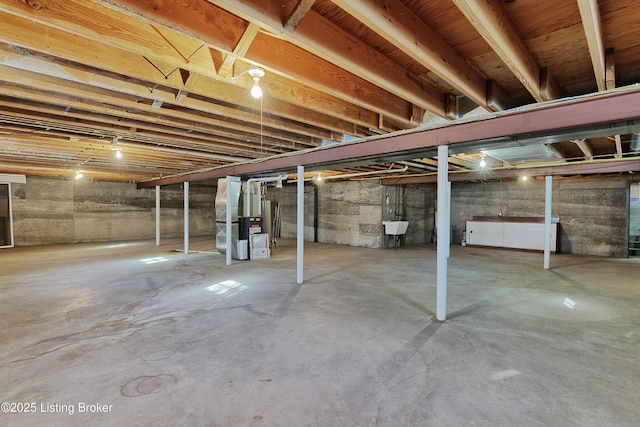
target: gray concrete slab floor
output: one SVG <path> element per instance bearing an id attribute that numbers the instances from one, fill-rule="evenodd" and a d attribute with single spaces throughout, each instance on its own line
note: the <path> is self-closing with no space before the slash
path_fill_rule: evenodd
<path id="1" fill-rule="evenodd" d="M 295 241 L 279 241 L 269 260 L 235 262 L 228 267 L 209 240 L 192 241 L 190 255 L 174 251 L 180 242 L 156 246 L 151 242 L 138 242 L 20 247 L 0 251 L 0 379 L 1 425 L 16 426 L 637 426 L 640 422 L 640 266 L 638 260 L 553 255 L 551 271 L 543 271 L 540 253 L 453 246 L 449 263 L 448 322 L 434 322 L 436 287 L 436 253 L 433 247 L 384 250 L 309 243 L 305 244 L 305 284 L 296 286 Z"/>

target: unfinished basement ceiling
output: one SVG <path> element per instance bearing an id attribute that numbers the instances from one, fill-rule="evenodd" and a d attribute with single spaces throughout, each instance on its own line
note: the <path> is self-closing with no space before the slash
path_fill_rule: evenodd
<path id="1" fill-rule="evenodd" d="M 70 179 L 79 170 L 89 179 L 140 182 L 374 136 L 437 125 L 464 117 L 487 114 L 553 100 L 609 90 L 640 83 L 640 11 L 635 0 L 573 0 L 562 2 L 547 0 L 377 0 L 268 1 L 264 0 L 180 0 L 163 2 L 155 0 L 0 0 L 0 172 Z M 459 153 L 450 157 L 450 171 L 474 170 L 484 155 L 489 166 L 502 169 L 537 165 L 636 158 L 632 133 L 545 143 L 537 146 Z M 362 164 L 331 170 L 327 175 L 405 169 L 405 175 L 432 174 L 437 163 L 433 158 L 417 158 L 398 163 Z M 266 70 L 259 82 L 264 96 L 257 100 L 249 95 L 254 79 L 245 71 L 253 65 Z"/>

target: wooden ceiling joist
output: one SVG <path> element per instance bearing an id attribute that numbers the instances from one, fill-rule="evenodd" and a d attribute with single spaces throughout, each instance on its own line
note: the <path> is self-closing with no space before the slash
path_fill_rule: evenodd
<path id="1" fill-rule="evenodd" d="M 394 93 L 413 103 L 444 118 L 444 104 L 441 96 L 416 83 L 400 66 L 362 42 L 338 26 L 329 22 L 310 9 L 298 24 L 294 32 L 283 32 L 284 29 L 276 3 L 259 1 L 223 0 L 209 0 L 209 2 L 259 25 L 271 33 L 276 40 L 281 37 L 298 48 L 322 59 L 328 63 L 333 64 L 339 69 L 343 69 L 362 79 L 375 85 L 390 93 Z M 251 55 L 255 52 L 267 56 L 270 50 L 255 43 L 248 55 L 249 59 L 264 60 L 269 58 L 255 58 Z M 329 73 L 334 76 L 336 85 L 341 80 L 334 70 Z M 283 68 L 275 60 L 271 67 Z M 395 116 L 379 108 L 379 112 L 389 116 Z"/>
<path id="2" fill-rule="evenodd" d="M 477 0 L 291 0 L 281 2 L 258 0 L 46 0 L 32 1 L 0 0 L 0 136 L 0 168 L 20 167 L 42 175 L 66 177 L 67 169 L 79 167 L 110 180 L 143 180 L 169 176 L 184 177 L 195 171 L 251 172 L 254 160 L 276 168 L 300 158 L 316 173 L 322 166 L 330 173 L 377 172 L 405 162 L 406 173 L 423 174 L 435 169 L 435 145 L 460 143 L 457 132 L 437 140 L 448 119 L 458 125 L 481 116 L 468 138 L 491 134 L 485 125 L 505 122 L 497 111 L 513 112 L 533 108 L 532 102 L 559 98 L 560 91 L 569 103 L 594 91 L 628 92 L 615 87 L 640 83 L 640 43 L 633 29 L 640 16 L 634 0 L 579 0 L 574 2 Z M 512 163 L 487 162 L 490 169 L 527 168 L 547 164 L 630 160 L 629 140 L 640 128 L 637 104 L 627 104 L 629 121 L 609 123 L 613 110 L 617 119 L 624 116 L 610 103 L 596 115 L 576 109 L 571 114 L 586 114 L 593 123 L 577 125 L 579 132 L 512 137 L 458 145 L 451 152 L 450 172 L 459 174 L 474 168 L 481 149 L 492 150 Z M 248 93 L 254 82 L 247 71 L 250 66 L 262 67 L 267 74 L 259 81 L 264 97 L 255 101 Z M 126 160 L 116 162 L 109 142 L 116 136 Z M 501 130 L 512 136 L 537 124 L 512 122 L 513 128 Z M 413 141 L 411 136 L 418 125 L 432 141 Z M 388 138 L 389 148 L 370 141 Z M 547 127 L 563 120 L 549 115 Z M 552 148 L 561 161 L 548 154 Z"/>
<path id="3" fill-rule="evenodd" d="M 265 141 L 259 153 L 258 144 L 218 137 L 209 137 L 192 133 L 185 133 L 184 131 L 167 129 L 159 130 L 141 130 L 131 133 L 126 125 L 104 124 L 92 120 L 80 119 L 80 115 L 70 114 L 67 121 L 58 120 L 55 115 L 43 113 L 35 117 L 29 122 L 22 120 L 27 125 L 44 129 L 55 129 L 67 132 L 71 135 L 83 135 L 96 138 L 101 137 L 109 139 L 116 137 L 125 138 L 143 142 L 163 144 L 163 145 L 193 147 L 197 145 L 226 154 L 236 154 L 236 160 L 255 158 L 257 154 L 269 153 L 271 155 L 290 151 L 277 147 L 277 142 L 273 143 L 269 140 Z M 23 111 L 14 109 L 4 108 L 0 112 L 0 123 L 4 124 L 11 123 L 11 116 L 18 117 L 24 117 Z M 230 157 L 226 156 L 227 161 L 235 161 Z"/>
<path id="4" fill-rule="evenodd" d="M 453 0 L 456 5 L 485 40 L 515 75 L 522 84 L 537 101 L 543 101 L 558 98 L 560 93 L 557 88 L 553 87 L 553 80 L 546 75 L 544 91 L 541 85 L 541 78 L 540 67 L 498 2 L 497 0 Z"/>
<path id="5" fill-rule="evenodd" d="M 233 66 L 238 58 L 244 57 L 251 44 L 254 40 L 260 29 L 258 25 L 250 22 L 242 35 L 242 36 L 234 48 L 232 54 L 227 54 L 218 72 L 219 76 L 224 79 L 230 79 L 233 75 Z"/>
<path id="6" fill-rule="evenodd" d="M 589 143 L 589 142 L 584 139 L 579 139 L 581 140 L 572 140 L 580 149 L 584 155 L 585 158 L 589 161 L 593 160 L 593 151 Z"/>
<path id="7" fill-rule="evenodd" d="M 301 0 L 297 5 L 291 15 L 287 20 L 284 25 L 285 30 L 292 32 L 294 31 L 300 22 L 306 15 L 314 4 L 315 0 Z"/>
<path id="8" fill-rule="evenodd" d="M 486 80 L 463 59 L 456 54 L 432 29 L 428 27 L 409 9 L 398 0 L 387 1 L 385 5 L 373 0 L 331 0 L 338 6 L 396 46 L 408 55 L 436 74 L 445 81 L 480 106 L 491 109 L 487 102 L 486 85 Z"/>
<path id="9" fill-rule="evenodd" d="M 186 61 L 185 56 L 173 46 L 180 43 L 183 52 L 194 52 L 202 44 L 196 40 L 183 38 L 179 41 L 174 40 L 174 44 L 168 43 L 165 35 L 160 34 L 151 24 L 142 24 L 140 20 L 128 14 L 122 14 L 99 3 L 76 0 L 65 0 L 63 4 L 59 2 L 49 1 L 45 3 L 33 2 L 0 2 L 0 10 L 10 14 L 28 19 L 54 29 L 59 29 L 76 36 L 76 39 L 88 39 L 149 58 L 162 63 L 171 63 L 205 75 L 215 73 L 211 65 L 211 59 L 206 52 L 198 50 L 204 54 L 192 56 Z"/>
<path id="10" fill-rule="evenodd" d="M 179 111 L 165 108 L 159 109 L 153 108 L 150 102 L 146 104 L 139 101 L 149 97 L 149 91 L 146 86 L 138 84 L 120 81 L 114 78 L 97 76 L 91 77 L 87 74 L 83 77 L 71 69 L 65 69 L 70 73 L 58 72 L 51 72 L 51 69 L 38 69 L 38 63 L 34 63 L 34 58 L 25 58 L 19 57 L 10 61 L 6 61 L 12 68 L 0 64 L 0 81 L 12 81 L 27 87 L 38 87 L 43 90 L 71 96 L 89 101 L 97 99 L 132 110 L 171 115 L 180 115 Z M 298 132 L 325 139 L 333 139 L 331 132 L 317 132 L 312 128 L 272 118 L 267 115 L 262 115 L 258 112 L 244 111 L 193 98 L 185 100 L 181 107 L 189 107 L 193 110 L 228 118 L 233 118 L 241 122 L 260 124 L 265 128 L 283 129 L 292 132 Z M 169 105 L 173 102 L 173 92 L 158 88 L 153 91 L 153 97 Z M 56 76 L 64 77 L 75 76 L 74 81 L 66 82 Z M 35 71 L 54 74 L 54 77 L 39 74 Z M 118 86 L 118 92 L 113 92 L 110 88 Z M 314 116 L 314 112 L 307 112 L 307 117 Z M 101 90 L 94 88 L 98 85 L 106 88 Z M 117 94 L 129 94 L 130 102 L 125 96 Z M 22 70 L 19 75 L 15 72 L 16 68 Z M 342 127 L 351 132 L 353 127 Z M 93 83 L 93 87 L 88 86 L 89 81 Z M 245 131 L 250 131 L 249 127 L 245 126 Z M 192 117 L 192 120 L 197 121 L 198 117 Z M 7 58 L 7 54 L 2 57 Z"/>
<path id="11" fill-rule="evenodd" d="M 139 105 L 132 103 L 131 105 L 113 106 L 102 104 L 92 100 L 75 98 L 67 95 L 55 94 L 34 88 L 4 83 L 1 91 L 9 98 L 15 99 L 14 104 L 18 102 L 24 107 L 31 103 L 42 104 L 41 108 L 50 112 L 56 108 L 60 110 L 70 108 L 70 113 L 87 112 L 108 116 L 119 122 L 126 120 L 138 122 L 152 123 L 148 126 L 162 125 L 182 129 L 232 137 L 244 134 L 246 141 L 260 137 L 255 128 L 251 129 L 247 124 L 226 122 L 211 116 L 200 115 L 196 117 L 190 114 L 167 110 L 151 113 L 135 109 Z M 311 137 L 263 127 L 261 136 L 280 140 L 284 144 L 290 143 L 292 149 L 299 149 L 305 147 L 317 146 L 322 138 L 327 138 L 327 134 L 319 133 Z"/>
<path id="12" fill-rule="evenodd" d="M 603 43 L 600 14 L 597 0 L 578 0 L 578 4 L 591 59 L 597 85 L 599 91 L 606 90 L 605 57 L 605 51 Z"/>
<path id="13" fill-rule="evenodd" d="M 240 81 L 233 86 L 220 80 L 209 59 L 199 63 L 192 58 L 188 62 L 171 47 L 167 48 L 172 54 L 163 49 L 151 50 L 138 47 L 138 35 L 129 35 L 130 27 L 124 27 L 118 39 L 112 40 L 115 36 L 103 39 L 94 33 L 93 26 L 83 19 L 75 21 L 72 13 L 60 11 L 56 13 L 42 15 L 27 8 L 25 14 L 46 28 L 39 31 L 29 24 L 29 18 L 17 23 L 22 29 L 27 28 L 31 31 L 28 37 L 24 32 L 17 32 L 10 28 L 0 29 L 3 34 L 2 39 L 9 43 L 27 44 L 45 52 L 52 50 L 48 43 L 50 39 L 60 46 L 56 51 L 83 58 L 79 62 L 89 65 L 98 62 L 107 66 L 112 63 L 112 71 L 118 73 L 126 72 L 143 80 L 182 89 L 182 82 L 178 83 L 180 73 L 171 71 L 181 69 L 200 74 L 209 79 L 199 79 L 190 92 L 197 92 L 207 96 L 223 96 L 236 92 L 235 99 L 221 99 L 226 102 L 243 104 L 237 97 L 245 96 L 252 83 L 251 79 Z M 305 98 L 307 102 L 299 106 L 357 122 L 363 118 L 362 113 L 357 113 L 355 108 L 348 106 L 351 101 L 365 105 L 374 105 L 389 115 L 409 121 L 408 104 L 398 107 L 385 106 L 385 102 L 402 105 L 401 99 L 373 86 L 366 92 L 352 90 L 353 95 L 349 102 L 333 99 L 330 105 L 322 105 L 322 100 L 326 98 L 326 94 L 339 93 L 338 88 L 326 87 L 334 82 L 346 82 L 348 78 L 339 78 L 328 82 L 323 74 L 316 71 L 318 67 L 312 56 L 307 56 L 299 62 L 306 65 L 300 70 L 296 70 L 296 79 L 306 81 L 308 88 L 298 87 L 298 91 L 303 89 L 307 94 L 298 94 L 291 88 L 296 88 L 296 82 L 286 79 L 278 84 L 278 90 L 272 90 L 268 94 L 274 109 L 284 115 L 292 109 L 285 106 L 289 101 L 300 105 Z M 91 45 L 102 44 L 109 46 L 101 51 L 88 47 L 76 46 L 75 39 L 58 28 L 72 29 L 82 36 L 80 41 Z M 207 32 L 207 41 L 213 44 L 220 44 L 220 32 L 226 23 L 220 29 Z M 110 9 L 100 10 L 94 5 L 92 9 L 98 19 L 109 11 L 113 13 Z M 148 43 L 167 45 L 165 39 L 152 31 L 157 40 Z M 310 97 L 311 88 L 324 91 Z M 0 10 L 11 11 L 14 7 L 5 7 L 0 2 Z M 43 32 L 51 33 L 51 37 L 44 40 L 41 36 Z M 226 18 L 218 12 L 216 24 Z M 153 59 L 153 66 L 144 63 L 144 58 Z M 359 123 L 368 126 L 375 126 L 375 118 L 369 123 Z M 175 95 L 161 102 L 175 102 Z M 187 23 L 189 29 L 195 25 L 192 18 Z M 238 84 L 243 83 L 247 86 L 240 92 Z M 344 73 L 337 69 L 332 75 Z M 257 51 L 265 51 L 265 47 L 259 47 Z M 223 43 L 234 43 L 228 39 Z M 103 53 L 104 58 L 95 57 Z M 262 85 L 270 80 L 263 79 Z M 123 52 L 129 52 L 130 59 Z M 139 75 L 146 70 L 146 76 Z M 243 30 L 247 24 L 241 23 Z M 238 41 L 243 33 L 239 32 Z M 164 71 L 158 74 L 158 68 Z M 9 23 L 13 25 L 14 18 Z"/>
<path id="14" fill-rule="evenodd" d="M 616 87 L 615 66 L 614 53 L 614 49 L 610 48 L 605 51 L 605 68 L 604 72 L 605 86 L 608 91 Z M 615 148 L 615 152 L 614 157 L 619 159 L 622 158 L 622 143 L 620 135 L 614 135 Z"/>
<path id="15" fill-rule="evenodd" d="M 183 0 L 190 5 L 175 5 L 170 2 L 165 3 L 159 8 L 155 1 L 111 0 L 112 7 L 120 8 L 128 14 L 135 14 L 153 25 L 162 25 L 175 31 L 179 29 L 184 33 L 182 37 L 197 37 L 226 54 L 233 54 L 233 50 L 242 36 L 248 24 L 211 3 L 197 0 Z M 339 96 L 357 105 L 372 106 L 384 114 L 408 121 L 408 106 L 401 111 L 394 108 L 394 104 L 403 103 L 402 99 L 371 84 L 367 91 L 353 90 L 345 90 L 344 82 L 351 81 L 352 77 L 344 76 L 344 71 L 338 67 L 331 73 L 335 79 L 327 81 L 323 73 L 316 72 L 324 67 L 317 57 L 308 53 L 294 64 L 299 66 L 294 70 L 288 70 L 276 59 L 254 57 L 252 52 L 271 52 L 273 47 L 262 45 L 262 41 L 269 40 L 273 37 L 262 38 L 259 33 L 252 43 L 245 57 L 250 61 L 256 61 L 273 70 L 278 70 L 281 75 L 289 77 L 288 87 L 298 82 L 327 94 Z M 69 14 L 58 13 L 51 17 L 47 15 L 48 21 L 36 13 L 31 13 L 36 20 L 53 26 L 51 22 L 73 28 L 84 36 L 89 37 L 93 34 L 87 23 L 83 21 L 76 22 Z M 171 65 L 191 70 L 212 78 L 218 77 L 210 64 L 204 68 L 194 68 L 190 62 L 186 63 L 182 58 L 175 58 L 174 54 Z M 124 27 L 118 41 L 120 48 L 128 48 L 129 29 Z M 156 59 L 166 61 L 173 57 L 161 49 Z M 132 52 L 153 58 L 153 52 L 142 52 L 136 47 Z M 289 90 L 272 91 L 274 97 L 287 94 Z M 287 49 L 286 44 L 280 40 L 276 52 Z M 108 13 L 93 6 L 94 13 L 98 16 Z M 368 83 L 364 79 L 359 86 L 366 87 Z M 132 39 L 137 47 L 137 36 Z M 21 11 L 27 15 L 29 9 Z M 69 0 L 77 3 L 81 0 Z"/>

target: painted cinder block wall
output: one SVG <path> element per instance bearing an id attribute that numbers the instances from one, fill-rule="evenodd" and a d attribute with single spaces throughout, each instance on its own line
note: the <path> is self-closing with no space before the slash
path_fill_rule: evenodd
<path id="1" fill-rule="evenodd" d="M 15 246 L 64 243 L 135 240 L 155 238 L 155 189 L 137 189 L 135 184 L 78 180 L 27 178 L 26 184 L 12 184 L 12 198 L 15 242 Z M 189 194 L 190 204 L 189 228 L 191 236 L 215 235 L 215 188 L 191 185 Z M 161 238 L 183 237 L 183 190 L 181 186 L 161 187 Z"/>

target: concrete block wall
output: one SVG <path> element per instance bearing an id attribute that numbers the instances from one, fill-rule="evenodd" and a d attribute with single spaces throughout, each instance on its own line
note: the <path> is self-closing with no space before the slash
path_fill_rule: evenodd
<path id="1" fill-rule="evenodd" d="M 626 257 L 628 246 L 628 236 L 627 232 L 628 220 L 628 178 L 613 178 L 562 180 L 554 181 L 554 203 L 557 207 L 554 216 L 560 216 L 560 252 L 565 253 L 619 257 Z"/>
<path id="2" fill-rule="evenodd" d="M 155 237 L 155 190 L 137 190 L 135 184 L 49 179 L 28 178 L 26 184 L 12 184 L 15 242 L 16 246 L 55 243 L 150 239 Z M 436 185 L 430 184 L 401 187 L 382 187 L 376 180 L 358 181 L 326 182 L 318 187 L 318 241 L 323 242 L 377 248 L 383 245 L 382 219 L 396 219 L 395 191 L 401 190 L 406 218 L 410 224 L 406 238 L 409 245 L 430 243 L 432 235 L 436 201 Z M 553 216 L 560 216 L 559 249 L 560 253 L 622 257 L 627 254 L 628 198 L 628 178 L 622 176 L 605 178 L 553 179 Z M 524 182 L 452 183 L 451 224 L 457 228 L 453 243 L 459 243 L 467 221 L 474 215 L 497 215 L 500 211 L 507 216 L 544 216 L 544 178 Z M 190 189 L 190 221 L 191 235 L 215 235 L 215 188 L 192 185 Z M 161 189 L 161 238 L 181 237 L 183 230 L 183 190 L 179 185 Z M 280 202 L 283 238 L 296 238 L 296 185 L 286 185 L 283 189 L 268 188 L 267 199 Z M 306 184 L 305 189 L 305 240 L 314 241 L 314 184 Z M 388 194 L 391 206 L 385 201 Z"/>
<path id="3" fill-rule="evenodd" d="M 280 237 L 286 239 L 297 239 L 297 184 L 286 184 L 283 188 L 267 187 L 265 198 L 273 202 L 277 202 L 280 208 L 281 222 L 281 230 Z M 308 182 L 304 187 L 304 241 L 314 241 L 314 185 Z"/>
<path id="4" fill-rule="evenodd" d="M 409 225 L 407 239 L 407 244 L 423 244 L 432 242 L 435 225 L 435 218 L 437 199 L 435 186 L 415 185 L 409 185 L 407 188 L 408 212 L 407 220 L 409 221 Z"/>
<path id="5" fill-rule="evenodd" d="M 382 239 L 381 198 L 382 189 L 377 181 L 348 181 L 332 182 L 328 181 L 318 187 L 319 219 L 319 241 L 322 242 L 374 248 L 380 247 Z"/>
<path id="6" fill-rule="evenodd" d="M 406 239 L 409 246 L 431 242 L 436 206 L 436 184 L 410 185 L 405 190 L 401 187 L 380 187 L 376 181 L 346 181 L 333 183 L 328 182 L 319 187 L 319 241 L 369 247 L 382 247 L 382 220 L 401 219 L 397 216 L 396 191 L 404 192 L 405 202 L 400 202 L 400 216 L 404 212 L 409 223 Z M 623 257 L 627 255 L 628 189 L 627 176 L 553 180 L 553 204 L 552 215 L 560 218 L 557 252 L 600 256 Z M 452 183 L 451 225 L 455 226 L 454 243 L 460 244 L 468 219 L 481 215 L 528 216 L 544 217 L 545 182 L 543 178 L 525 181 L 513 181 L 476 183 Z M 283 237 L 295 239 L 295 185 L 280 190 L 286 202 L 282 207 Z M 305 240 L 313 240 L 313 186 L 308 184 L 305 191 Z"/>
<path id="7" fill-rule="evenodd" d="M 374 179 L 364 181 L 344 181 L 336 182 L 326 181 L 318 186 L 318 242 L 377 248 L 383 247 L 383 220 L 399 220 L 402 213 L 402 197 L 406 197 L 406 218 L 409 222 L 406 244 L 411 245 L 427 243 L 431 241 L 435 208 L 435 187 L 422 185 L 409 185 L 404 192 L 403 187 L 383 187 Z M 282 189 L 268 188 L 267 199 L 280 202 L 282 222 L 282 238 L 296 238 L 296 185 L 288 185 Z M 305 240 L 313 242 L 314 236 L 313 221 L 315 184 L 308 183 L 305 187 Z M 399 206 L 396 206 L 396 191 L 400 191 Z"/>
<path id="8" fill-rule="evenodd" d="M 383 220 L 387 221 L 398 220 L 405 220 L 409 222 L 405 238 L 407 246 L 418 245 L 432 242 L 435 223 L 436 195 L 436 190 L 435 186 L 425 185 L 409 185 L 405 186 L 393 186 L 383 187 L 382 212 Z"/>
<path id="9" fill-rule="evenodd" d="M 380 247 L 382 240 L 382 230 L 381 207 L 382 188 L 377 181 L 356 181 L 334 182 L 326 181 L 317 186 L 311 183 L 305 184 L 305 240 L 314 241 L 314 191 L 318 190 L 318 242 L 331 243 L 375 248 Z M 296 185 L 287 185 L 282 189 L 268 188 L 267 199 L 279 202 L 281 211 L 281 238 L 296 238 L 296 199 Z"/>
<path id="10" fill-rule="evenodd" d="M 628 211 L 627 207 L 628 179 L 624 177 L 597 177 L 599 178 L 553 179 L 553 199 L 552 216 L 560 218 L 558 238 L 558 252 L 601 256 L 622 257 L 626 256 Z M 461 236 L 467 222 L 473 215 L 498 215 L 501 210 L 504 216 L 544 216 L 545 183 L 544 178 L 525 181 L 513 181 L 478 183 L 452 183 L 451 221 Z"/>
<path id="11" fill-rule="evenodd" d="M 640 182 L 633 182 L 630 187 L 630 214 L 629 223 L 630 233 L 636 235 L 640 235 Z"/>
<path id="12" fill-rule="evenodd" d="M 138 190 L 135 184 L 78 180 L 27 178 L 27 184 L 12 184 L 12 196 L 15 242 L 15 246 L 62 243 L 135 240 L 155 238 L 155 189 Z M 192 185 L 190 189 L 190 234 L 194 236 L 201 235 L 215 235 L 215 187 L 200 187 Z M 178 186 L 161 188 L 161 238 L 174 238 L 183 236 L 183 190 Z"/>

